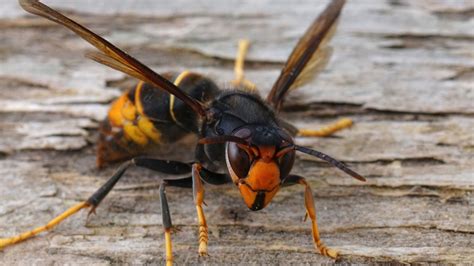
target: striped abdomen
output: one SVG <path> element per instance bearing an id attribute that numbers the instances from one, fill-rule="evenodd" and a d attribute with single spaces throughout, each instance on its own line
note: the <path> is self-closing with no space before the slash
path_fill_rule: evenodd
<path id="1" fill-rule="evenodd" d="M 199 126 L 198 116 L 183 102 L 166 92 L 144 82 L 139 82 L 135 87 L 127 91 L 114 101 L 105 120 L 100 125 L 100 136 L 97 153 L 97 164 L 99 168 L 109 162 L 125 160 L 138 155 L 151 154 L 162 144 L 171 143 L 176 141 L 191 133 L 197 133 Z M 167 74 L 163 75 L 192 97 L 206 103 L 213 99 L 219 91 L 217 86 L 209 79 L 197 74 L 185 71 L 179 74 Z"/>

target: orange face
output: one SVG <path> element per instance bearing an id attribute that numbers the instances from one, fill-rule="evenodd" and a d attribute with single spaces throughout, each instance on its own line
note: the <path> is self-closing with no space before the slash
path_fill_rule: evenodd
<path id="1" fill-rule="evenodd" d="M 281 182 L 288 174 L 293 164 L 294 158 L 294 151 L 282 153 L 278 151 L 275 146 L 255 146 L 249 147 L 241 144 L 231 143 L 227 143 L 226 159 L 229 172 L 234 182 L 238 187 L 247 206 L 254 211 L 262 209 L 268 205 L 279 189 Z"/>

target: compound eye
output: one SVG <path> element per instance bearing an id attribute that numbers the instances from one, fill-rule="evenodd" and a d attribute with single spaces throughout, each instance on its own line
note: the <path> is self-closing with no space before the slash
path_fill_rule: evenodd
<path id="1" fill-rule="evenodd" d="M 293 151 L 291 151 L 286 153 L 278 159 L 280 171 L 281 178 L 282 180 L 287 177 L 291 170 L 293 166 L 295 159 L 295 152 Z"/>
<path id="2" fill-rule="evenodd" d="M 246 178 L 247 175 L 250 168 L 251 162 L 250 157 L 246 150 L 245 150 L 241 148 L 235 143 L 230 142 L 232 143 L 228 143 L 227 152 L 228 159 L 230 166 L 232 170 L 238 178 Z"/>

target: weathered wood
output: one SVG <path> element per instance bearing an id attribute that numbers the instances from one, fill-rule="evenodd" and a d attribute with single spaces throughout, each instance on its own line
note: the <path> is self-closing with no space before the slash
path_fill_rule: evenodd
<path id="1" fill-rule="evenodd" d="M 345 161 L 368 178 L 368 182 L 360 183 L 313 158 L 301 154 L 293 172 L 308 177 L 313 188 L 322 238 L 328 245 L 341 250 L 340 262 L 469 263 L 474 262 L 474 131 L 474 66 L 472 1 L 393 0 L 389 1 L 347 1 L 338 32 L 332 42 L 335 52 L 332 61 L 316 81 L 292 93 L 282 115 L 300 127 L 316 127 L 346 115 L 356 121 L 353 128 L 324 139 L 298 138 L 297 142 L 323 151 Z M 43 223 L 73 204 L 85 199 L 113 173 L 115 166 L 99 171 L 95 168 L 94 145 L 97 138 L 97 123 L 105 116 L 109 102 L 133 81 L 114 71 L 84 59 L 81 55 L 92 48 L 73 34 L 40 18 L 28 16 L 12 1 L 0 7 L 0 237 L 10 236 Z M 327 2 L 305 0 L 291 5 L 289 1 L 115 1 L 99 4 L 92 0 L 72 1 L 54 0 L 46 3 L 69 10 L 74 17 L 159 71 L 190 69 L 214 77 L 224 88 L 233 77 L 232 66 L 238 38 L 249 38 L 252 44 L 245 76 L 257 84 L 265 96 L 298 38 Z M 259 212 L 248 212 L 236 188 L 206 186 L 206 213 L 210 230 L 209 257 L 200 259 L 197 254 L 197 220 L 191 192 L 185 189 L 169 188 L 168 193 L 173 222 L 180 231 L 173 235 L 176 263 L 245 264 L 295 264 L 333 262 L 314 252 L 308 223 L 301 222 L 304 215 L 303 189 L 297 186 L 282 189 L 269 207 Z M 61 264 L 164 263 L 164 249 L 156 174 L 133 168 L 98 209 L 98 214 L 86 222 L 87 212 L 82 212 L 50 232 L 0 252 L 0 262 L 7 264 Z M 183 154 L 163 147 L 163 157 L 182 158 Z"/>

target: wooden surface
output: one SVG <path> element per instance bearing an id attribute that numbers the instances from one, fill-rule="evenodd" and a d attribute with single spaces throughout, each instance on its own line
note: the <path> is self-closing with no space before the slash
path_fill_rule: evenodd
<path id="1" fill-rule="evenodd" d="M 474 263 L 474 86 L 474 1 L 417 0 L 352 1 L 345 7 L 338 32 L 333 41 L 335 52 L 331 62 L 317 81 L 291 94 L 283 116 L 301 127 L 318 127 L 342 117 L 354 118 L 355 126 L 327 139 L 298 138 L 297 142 L 323 151 L 345 161 L 369 179 L 367 183 L 359 183 L 323 163 L 301 155 L 293 172 L 308 177 L 313 188 L 322 238 L 328 245 L 341 251 L 340 262 L 451 263 Z M 40 18 L 25 15 L 14 1 L 7 1 L 0 10 L 0 237 L 10 236 L 44 223 L 73 204 L 85 199 L 113 173 L 115 166 L 101 171 L 95 169 L 94 144 L 97 138 L 97 122 L 104 118 L 108 104 L 133 80 L 81 57 L 91 47 L 71 33 Z M 238 38 L 249 38 L 252 42 L 246 76 L 258 85 L 262 94 L 266 96 L 294 43 L 327 2 L 305 0 L 291 6 L 288 1 L 109 1 L 96 5 L 91 1 L 57 1 L 45 2 L 58 7 L 159 71 L 190 69 L 211 76 L 225 88 L 232 77 L 233 59 Z M 304 223 L 303 188 L 296 186 L 282 190 L 268 208 L 258 212 L 248 211 L 235 188 L 206 186 L 206 212 L 210 231 L 209 258 L 199 258 L 197 254 L 197 220 L 190 190 L 169 188 L 168 192 L 173 222 L 180 231 L 173 235 L 176 263 L 243 264 L 295 264 L 333 262 L 313 251 L 309 222 Z M 164 249 L 156 174 L 133 168 L 99 208 L 98 214 L 86 222 L 87 212 L 82 212 L 50 232 L 0 252 L 0 264 L 67 264 L 163 263 Z M 164 148 L 165 158 L 183 158 L 183 154 Z"/>

